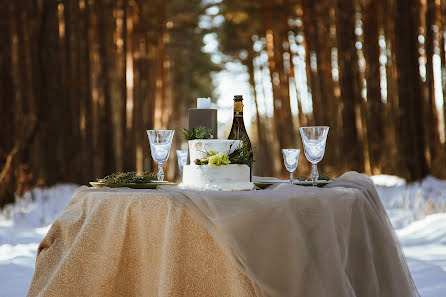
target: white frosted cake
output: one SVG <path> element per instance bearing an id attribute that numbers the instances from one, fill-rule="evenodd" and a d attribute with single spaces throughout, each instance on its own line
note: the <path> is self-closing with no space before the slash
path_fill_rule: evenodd
<path id="1" fill-rule="evenodd" d="M 212 155 L 217 155 L 221 153 L 227 156 L 241 145 L 241 141 L 237 140 L 220 140 L 195 140 L 189 141 L 190 165 L 185 165 L 183 171 L 183 181 L 180 186 L 184 188 L 188 188 L 210 190 L 233 191 L 244 190 L 251 190 L 254 186 L 250 179 L 250 169 L 248 165 L 242 164 L 226 164 L 227 162 L 223 162 L 218 165 L 214 164 L 206 165 L 199 165 L 195 164 L 195 160 L 202 160 L 208 158 Z"/>
<path id="2" fill-rule="evenodd" d="M 193 164 L 189 165 L 185 165 L 183 171 L 183 187 L 206 189 L 211 190 L 249 190 L 253 188 L 253 184 L 250 181 L 250 170 L 249 166 L 241 164 L 233 164 L 217 166 L 207 165 L 198 165 Z"/>

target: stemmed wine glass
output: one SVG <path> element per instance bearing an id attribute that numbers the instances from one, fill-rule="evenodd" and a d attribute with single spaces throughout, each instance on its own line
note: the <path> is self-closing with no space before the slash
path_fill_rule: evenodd
<path id="1" fill-rule="evenodd" d="M 176 150 L 177 158 L 178 162 L 178 166 L 181 172 L 183 171 L 183 166 L 187 164 L 188 152 L 188 150 Z"/>
<path id="2" fill-rule="evenodd" d="M 158 181 L 164 181 L 164 176 L 163 165 L 167 160 L 170 154 L 170 150 L 174 133 L 174 130 L 147 130 L 147 132 L 150 144 L 151 152 L 152 157 L 158 165 L 158 171 L 157 175 Z"/>
<path id="3" fill-rule="evenodd" d="M 298 160 L 300 152 L 300 149 L 282 149 L 283 156 L 284 162 L 286 168 L 290 173 L 290 183 L 292 184 L 294 180 L 293 175 L 293 173 L 296 169 L 298 164 Z"/>
<path id="4" fill-rule="evenodd" d="M 311 126 L 309 127 L 302 127 L 298 130 L 300 130 L 302 140 L 304 148 L 305 155 L 307 159 L 312 165 L 312 178 L 313 186 L 316 186 L 316 182 L 319 176 L 317 168 L 317 164 L 321 161 L 324 155 L 329 126 Z"/>

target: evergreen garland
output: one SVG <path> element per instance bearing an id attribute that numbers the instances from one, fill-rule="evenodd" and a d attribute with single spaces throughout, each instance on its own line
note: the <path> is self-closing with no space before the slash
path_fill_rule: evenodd
<path id="1" fill-rule="evenodd" d="M 156 180 L 157 178 L 156 174 L 149 172 L 144 172 L 140 174 L 138 174 L 135 172 L 129 172 L 121 173 L 123 172 L 119 172 L 117 173 L 113 173 L 107 176 L 100 180 L 99 181 L 107 185 L 130 184 L 134 183 L 135 184 L 142 184 L 149 183 L 153 180 Z"/>

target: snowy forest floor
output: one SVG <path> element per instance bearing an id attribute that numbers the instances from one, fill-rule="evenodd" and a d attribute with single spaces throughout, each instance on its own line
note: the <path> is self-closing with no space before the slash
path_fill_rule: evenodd
<path id="1" fill-rule="evenodd" d="M 381 198 L 403 247 L 413 279 L 422 297 L 446 297 L 446 182 L 430 177 L 425 178 L 422 182 L 407 185 L 404 180 L 394 176 L 373 176 L 373 178 Z M 52 223 L 71 198 L 78 186 L 66 184 L 43 189 L 36 189 L 20 198 L 16 204 L 7 206 L 0 214 L 0 297 L 19 297 L 26 295 L 33 274 L 37 248 L 40 242 L 46 234 Z"/>

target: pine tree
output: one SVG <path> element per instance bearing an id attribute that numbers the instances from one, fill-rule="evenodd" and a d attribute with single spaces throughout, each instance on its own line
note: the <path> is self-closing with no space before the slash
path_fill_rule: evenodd
<path id="1" fill-rule="evenodd" d="M 383 157 L 386 151 L 385 135 L 384 127 L 385 123 L 384 111 L 385 107 L 381 98 L 380 79 L 380 66 L 379 57 L 380 53 L 379 42 L 379 19 L 381 16 L 382 10 L 380 1 L 366 0 L 363 7 L 364 31 L 364 45 L 363 50 L 366 63 L 365 75 L 367 86 L 367 92 L 366 113 L 368 149 L 372 172 L 377 175 L 384 162 Z"/>
<path id="2" fill-rule="evenodd" d="M 361 91 L 359 79 L 359 68 L 357 52 L 355 45 L 356 44 L 355 27 L 355 0 L 337 0 L 336 11 L 336 22 L 339 72 L 341 96 L 343 105 L 342 110 L 343 129 L 342 148 L 344 159 L 344 168 L 356 170 L 360 172 L 364 170 L 363 152 L 363 146 L 358 131 L 359 130 L 357 117 L 360 110 L 361 98 Z"/>
<path id="3" fill-rule="evenodd" d="M 438 16 L 436 2 L 435 0 L 427 0 L 427 4 L 425 17 L 426 27 L 426 39 L 425 43 L 426 59 L 426 75 L 427 95 L 425 107 L 426 123 L 426 141 L 430 154 L 431 168 L 435 170 L 436 169 L 434 164 L 437 163 L 441 153 L 441 147 L 438 126 L 438 114 L 435 99 L 434 72 L 433 58 L 434 52 L 434 42 L 438 39 L 434 30 L 434 26 L 436 26 L 438 22 Z"/>
<path id="4" fill-rule="evenodd" d="M 418 68 L 418 57 L 417 34 L 418 23 L 416 14 L 417 12 L 417 0 L 395 0 L 395 36 L 396 64 L 398 72 L 398 95 L 399 129 L 397 132 L 399 152 L 404 168 L 406 168 L 407 176 L 408 180 L 416 180 L 425 177 L 428 171 L 427 163 L 424 153 L 424 129 L 423 98 L 419 73 Z"/>

